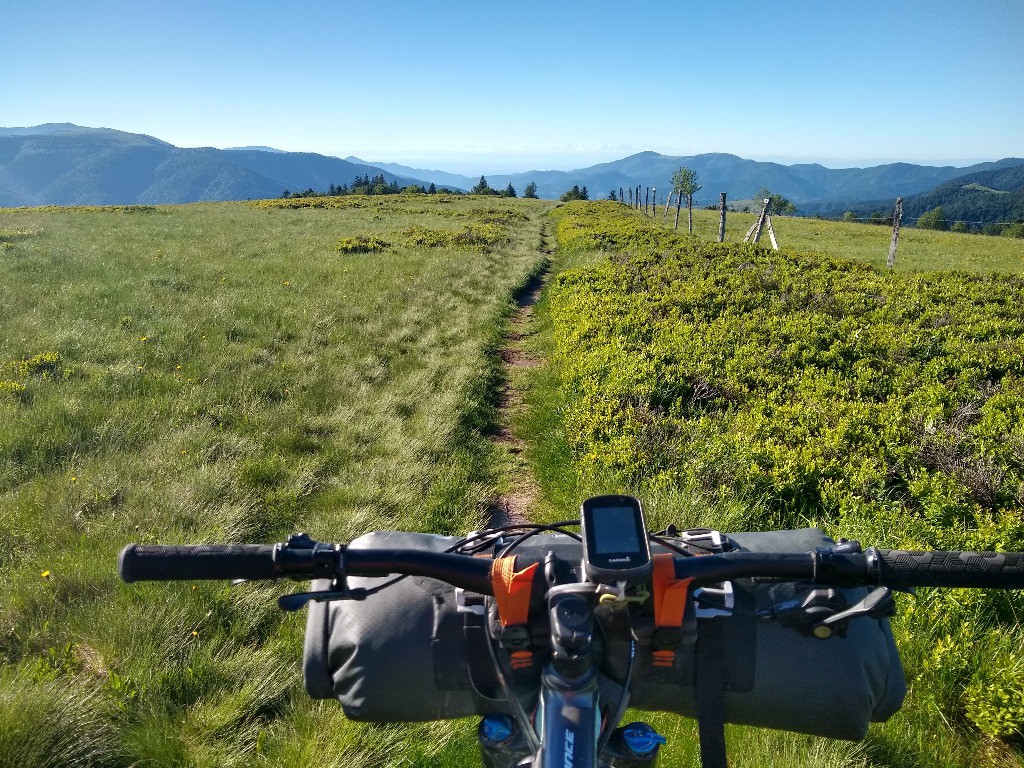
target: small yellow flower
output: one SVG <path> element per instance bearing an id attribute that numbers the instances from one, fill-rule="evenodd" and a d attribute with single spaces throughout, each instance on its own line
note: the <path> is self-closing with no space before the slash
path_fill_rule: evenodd
<path id="1" fill-rule="evenodd" d="M 148 336 L 141 336 L 140 338 L 140 342 L 144 342 L 143 343 L 148 341 Z"/>
<path id="2" fill-rule="evenodd" d="M 51 571 L 49 570 L 43 570 L 40 575 L 42 576 L 40 577 L 46 580 L 49 580 L 51 575 Z"/>
<path id="3" fill-rule="evenodd" d="M 284 283 L 285 286 L 289 286 L 290 285 L 290 281 L 285 280 Z"/>
<path id="4" fill-rule="evenodd" d="M 192 632 L 192 636 L 194 637 L 198 637 L 199 634 L 197 630 L 193 630 Z"/>
<path id="5" fill-rule="evenodd" d="M 187 454 L 187 451 L 183 449 L 182 451 L 181 449 L 181 455 L 183 455 L 183 456 Z"/>
<path id="6" fill-rule="evenodd" d="M 78 478 L 74 475 L 70 477 L 70 482 L 75 483 L 76 483 Z"/>

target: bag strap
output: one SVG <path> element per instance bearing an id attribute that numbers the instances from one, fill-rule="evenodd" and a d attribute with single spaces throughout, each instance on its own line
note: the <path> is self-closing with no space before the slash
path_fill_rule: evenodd
<path id="1" fill-rule="evenodd" d="M 725 667 L 724 637 L 720 620 L 713 618 L 701 621 L 696 648 L 696 710 L 702 768 L 727 768 L 727 758 L 725 736 L 725 704 L 724 699 Z"/>
<path id="2" fill-rule="evenodd" d="M 539 563 L 534 563 L 519 572 L 515 570 L 516 555 L 495 559 L 490 574 L 496 603 L 502 627 L 502 645 L 509 653 L 510 662 L 513 670 L 527 671 L 532 669 L 534 660 L 533 653 L 530 647 L 530 637 L 527 625 L 532 594 Z"/>
<path id="3" fill-rule="evenodd" d="M 653 638 L 652 665 L 656 667 L 673 667 L 678 647 L 682 639 L 682 627 L 692 579 L 679 579 L 675 578 L 674 557 L 671 553 L 654 554 L 652 579 L 655 628 Z"/>

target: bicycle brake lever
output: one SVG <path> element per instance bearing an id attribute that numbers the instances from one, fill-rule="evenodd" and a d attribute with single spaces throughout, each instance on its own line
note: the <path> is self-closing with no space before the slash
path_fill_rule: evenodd
<path id="1" fill-rule="evenodd" d="M 864 617 L 879 619 L 895 615 L 896 605 L 891 590 L 886 587 L 878 587 L 853 606 L 826 618 L 811 628 L 816 637 L 827 637 L 831 635 L 831 630 L 825 635 L 825 631 L 835 628 L 838 632 L 842 633 L 849 621 L 855 618 Z"/>
<path id="2" fill-rule="evenodd" d="M 295 612 L 305 607 L 311 602 L 321 602 L 345 599 L 360 599 L 360 597 L 352 594 L 353 591 L 316 591 L 314 592 L 302 592 L 283 595 L 278 598 L 279 609 L 289 612 Z"/>

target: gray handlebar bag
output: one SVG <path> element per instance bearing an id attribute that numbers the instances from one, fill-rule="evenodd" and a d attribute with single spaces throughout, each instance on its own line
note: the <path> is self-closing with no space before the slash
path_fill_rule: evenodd
<path id="1" fill-rule="evenodd" d="M 720 655 L 724 668 L 723 696 L 726 722 L 791 731 L 839 739 L 862 740 L 871 722 L 884 722 L 900 709 L 907 690 L 904 673 L 888 620 L 862 617 L 850 621 L 845 637 L 819 639 L 801 634 L 774 621 L 759 621 L 747 615 L 698 619 L 697 644 L 709 634 L 709 624 L 716 624 L 714 637 L 724 645 Z M 697 717 L 694 656 L 678 653 L 675 666 L 662 677 L 642 673 L 640 682 L 631 686 L 631 704 L 637 708 L 673 712 L 689 717 Z M 740 551 L 807 552 L 836 543 L 816 528 L 784 531 L 727 534 L 730 541 Z M 794 597 L 798 588 L 793 583 L 759 583 L 744 579 L 733 581 L 736 605 L 748 611 L 770 608 Z M 851 606 L 867 595 L 867 588 L 841 589 Z"/>
<path id="2" fill-rule="evenodd" d="M 350 719 L 377 722 L 416 722 L 473 716 L 482 705 L 476 700 L 466 660 L 469 652 L 461 615 L 457 613 L 454 588 L 444 582 L 422 577 L 349 577 L 349 588 L 380 589 L 363 599 L 311 603 L 307 620 L 303 668 L 306 690 L 314 698 L 337 698 Z M 412 548 L 443 553 L 457 543 L 460 538 L 402 532 L 374 532 L 351 541 L 350 549 Z M 329 580 L 313 582 L 313 590 L 330 588 Z"/>
<path id="3" fill-rule="evenodd" d="M 350 588 L 380 589 L 361 599 L 310 603 L 305 640 L 304 675 L 307 692 L 315 698 L 337 698 L 348 718 L 376 722 L 406 722 L 456 718 L 509 710 L 506 702 L 483 695 L 474 684 L 468 659 L 488 652 L 470 642 L 464 629 L 464 616 L 456 608 L 454 587 L 426 577 L 349 577 Z M 738 614 L 697 620 L 696 637 L 713 637 L 722 644 L 725 721 L 855 741 L 865 736 L 870 722 L 885 721 L 900 708 L 907 688 L 888 620 L 859 618 L 850 622 L 847 636 L 823 640 L 804 636 L 773 621 L 764 622 Z M 640 709 L 670 712 L 693 718 L 696 713 L 696 670 L 694 646 L 683 641 L 672 668 L 653 668 L 641 639 L 630 685 L 630 704 Z M 728 538 L 738 549 L 753 551 L 803 552 L 835 543 L 815 528 L 793 531 L 729 534 Z M 354 540 L 349 546 L 359 549 L 410 548 L 444 552 L 459 542 L 458 538 L 402 532 L 375 532 Z M 779 604 L 795 594 L 794 584 L 733 581 L 736 606 L 746 612 Z M 615 631 L 599 617 L 607 655 L 602 673 L 621 684 L 623 667 L 611 659 L 628 657 L 628 631 Z M 517 550 L 524 558 L 542 558 L 546 539 L 563 550 L 577 545 L 565 535 L 534 538 Z M 866 589 L 844 590 L 850 605 L 865 596 Z M 314 582 L 314 589 L 327 589 L 329 582 Z"/>

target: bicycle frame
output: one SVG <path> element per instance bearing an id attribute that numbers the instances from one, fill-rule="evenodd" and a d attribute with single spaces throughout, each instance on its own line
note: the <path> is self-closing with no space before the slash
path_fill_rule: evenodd
<path id="1" fill-rule="evenodd" d="M 518 742 L 518 750 L 489 749 L 481 733 L 481 748 L 486 768 L 511 768 L 528 765 L 532 768 L 595 768 L 612 764 L 601 760 L 601 753 L 616 728 L 621 711 L 614 713 L 616 721 L 608 720 L 603 730 L 597 667 L 592 652 L 594 620 L 592 603 L 597 593 L 596 585 L 580 582 L 551 587 L 547 595 L 549 616 L 551 620 L 551 657 L 541 676 L 541 686 L 537 709 L 532 725 L 538 746 L 534 752 L 523 739 Z M 654 742 L 653 747 L 641 754 L 629 749 L 620 749 L 613 759 L 616 768 L 647 768 L 654 763 L 660 744 Z"/>

